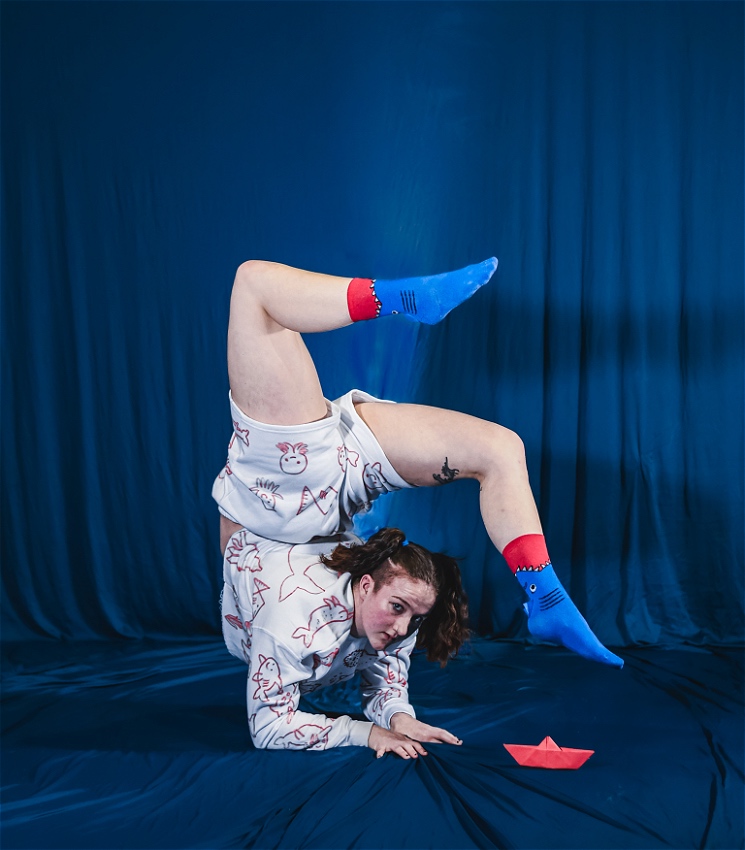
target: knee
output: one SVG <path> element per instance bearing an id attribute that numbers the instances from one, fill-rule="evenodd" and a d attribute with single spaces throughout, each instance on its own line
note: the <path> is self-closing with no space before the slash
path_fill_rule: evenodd
<path id="1" fill-rule="evenodd" d="M 242 263 L 237 269 L 234 281 L 233 290 L 242 293 L 255 293 L 260 290 L 267 273 L 267 269 L 271 264 L 265 261 L 255 260 L 250 260 Z"/>
<path id="2" fill-rule="evenodd" d="M 522 472 L 526 470 L 526 456 L 524 443 L 517 433 L 497 424 L 492 424 L 489 437 L 485 465 L 485 474 L 494 473 L 502 475 L 509 473 L 513 474 L 517 471 Z"/>

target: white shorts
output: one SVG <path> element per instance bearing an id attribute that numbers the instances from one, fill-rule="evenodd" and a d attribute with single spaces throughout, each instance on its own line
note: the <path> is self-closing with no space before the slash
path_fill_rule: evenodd
<path id="1" fill-rule="evenodd" d="M 396 473 L 373 434 L 355 410 L 354 402 L 377 402 L 381 400 L 359 390 L 352 390 L 335 401 L 327 403 L 329 412 L 326 418 L 311 423 L 287 426 L 265 424 L 251 419 L 241 411 L 230 396 L 234 433 L 229 445 L 227 463 L 213 483 L 212 495 L 223 515 L 261 537 L 288 543 L 307 543 L 315 537 L 326 537 L 352 529 L 352 516 L 370 508 L 372 501 L 382 494 L 411 486 Z"/>

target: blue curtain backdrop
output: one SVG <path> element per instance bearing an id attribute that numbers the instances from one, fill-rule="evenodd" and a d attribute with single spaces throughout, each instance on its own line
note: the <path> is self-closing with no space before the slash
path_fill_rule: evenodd
<path id="1" fill-rule="evenodd" d="M 3 635 L 4 639 L 217 635 L 220 574 L 216 513 L 209 494 L 230 434 L 224 349 L 233 270 L 246 258 L 264 258 L 330 273 L 381 277 L 436 272 L 497 255 L 501 263 L 495 281 L 436 328 L 390 319 L 307 339 L 329 398 L 355 385 L 389 398 L 447 406 L 500 422 L 522 434 L 556 570 L 603 640 L 611 644 L 732 643 L 743 637 L 743 8 L 741 3 L 7 2 L 2 3 L 3 331 L 2 479 Z M 475 624 L 483 634 L 520 635 L 518 587 L 480 525 L 476 488 L 471 482 L 431 491 L 405 492 L 378 504 L 369 524 L 400 524 L 411 538 L 462 556 Z"/>

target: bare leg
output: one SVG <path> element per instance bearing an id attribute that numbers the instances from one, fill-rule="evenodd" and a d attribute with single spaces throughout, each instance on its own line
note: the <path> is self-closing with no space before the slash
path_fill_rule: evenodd
<path id="1" fill-rule="evenodd" d="M 360 403 L 356 406 L 360 415 L 372 430 L 395 469 L 409 483 L 419 486 L 432 486 L 461 478 L 473 478 L 480 482 L 480 507 L 486 529 L 495 547 L 501 552 L 508 543 L 521 535 L 542 532 L 541 523 L 530 486 L 523 445 L 517 434 L 497 424 L 458 412 L 419 405 L 401 404 Z"/>
<path id="2" fill-rule="evenodd" d="M 316 274 L 276 264 L 256 261 L 243 264 L 237 272 L 232 298 L 228 342 L 228 364 L 233 399 L 248 416 L 267 423 L 288 425 L 308 423 L 324 417 L 327 411 L 316 369 L 299 333 L 329 330 L 351 323 L 346 300 L 349 279 Z M 518 436 L 501 426 L 458 413 L 413 405 L 367 404 L 357 406 L 399 474 L 412 484 L 432 485 L 459 477 L 473 477 L 481 483 L 481 511 L 488 534 L 500 552 L 515 538 L 541 533 L 541 525 L 529 483 L 522 444 Z M 557 580 L 548 595 L 530 600 L 528 625 L 535 635 L 560 642 L 593 659 L 622 667 L 622 661 L 601 646 Z M 534 579 L 537 584 L 554 572 L 550 566 Z M 222 537 L 231 530 L 223 522 Z"/>
<path id="3" fill-rule="evenodd" d="M 250 261 L 239 266 L 232 291 L 228 335 L 228 369 L 233 400 L 250 417 L 266 423 L 287 425 L 307 423 L 324 417 L 327 412 L 317 371 L 299 332 L 315 332 L 341 327 L 351 323 L 346 305 L 346 288 L 350 279 L 312 273 L 273 263 Z"/>
<path id="4" fill-rule="evenodd" d="M 502 553 L 508 544 L 527 535 L 541 535 L 541 524 L 530 487 L 522 442 L 514 433 L 498 425 L 456 412 L 421 406 L 404 404 L 362 403 L 356 406 L 359 414 L 372 430 L 388 458 L 401 476 L 411 484 L 426 486 L 446 483 L 459 477 L 477 479 L 480 483 L 480 507 L 486 529 L 496 548 Z M 549 562 L 536 569 L 519 571 L 515 575 L 527 594 L 526 612 L 531 633 L 540 638 L 562 644 L 587 658 L 617 667 L 623 667 L 623 661 L 605 648 L 598 640 L 565 591 Z"/>

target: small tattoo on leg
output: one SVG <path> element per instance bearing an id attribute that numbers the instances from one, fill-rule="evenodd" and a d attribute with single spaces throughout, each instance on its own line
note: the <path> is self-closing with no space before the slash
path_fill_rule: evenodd
<path id="1" fill-rule="evenodd" d="M 456 477 L 459 473 L 459 469 L 453 469 L 449 467 L 447 456 L 441 470 L 441 474 L 433 474 L 433 479 L 441 484 L 446 484 L 454 481 Z"/>

